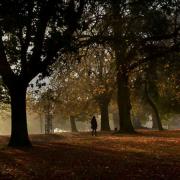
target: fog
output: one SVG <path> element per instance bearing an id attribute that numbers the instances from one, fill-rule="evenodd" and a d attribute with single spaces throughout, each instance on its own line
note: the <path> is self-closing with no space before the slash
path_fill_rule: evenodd
<path id="1" fill-rule="evenodd" d="M 40 115 L 31 111 L 31 112 L 27 111 L 27 116 L 28 122 L 27 120 L 29 134 L 44 134 L 45 132 L 45 117 L 44 115 Z M 70 121 L 67 117 L 67 119 L 63 119 L 60 112 L 59 112 L 54 115 L 54 116 L 52 120 L 52 128 L 54 133 L 67 132 L 71 132 L 71 126 Z M 0 110 L 0 135 L 9 135 L 11 131 L 11 114 L 9 110 Z M 180 129 L 180 114 L 175 114 L 169 119 L 170 120 L 163 123 L 165 129 L 169 129 L 171 130 L 176 129 Z M 80 121 L 76 120 L 76 126 L 79 132 L 80 131 L 90 131 L 91 127 L 90 122 L 91 118 L 87 119 L 83 120 L 85 121 Z M 117 127 L 114 124 L 113 118 L 112 114 L 109 114 L 110 122 L 110 126 L 111 130 L 113 130 Z M 151 128 L 152 126 L 152 122 L 150 117 L 143 125 L 144 127 Z M 98 131 L 99 131 L 101 127 L 100 122 L 100 118 L 102 118 L 98 115 L 96 115 L 98 126 Z"/>
<path id="2" fill-rule="evenodd" d="M 27 121 L 29 134 L 44 134 L 45 132 L 45 116 L 43 115 L 40 116 L 38 113 L 31 112 L 27 112 Z M 65 131 L 69 132 L 71 131 L 71 127 L 70 120 L 68 119 L 64 119 L 61 117 L 60 112 L 53 117 L 52 122 L 52 128 L 54 132 L 60 132 Z M 11 115 L 10 111 L 6 111 L 8 110 L 1 112 L 0 117 L 0 135 L 10 135 L 11 129 Z M 80 131 L 89 131 L 91 130 L 91 126 L 90 124 L 91 118 L 83 121 L 80 121 L 76 120 L 76 126 L 79 132 Z M 113 131 L 115 127 L 112 119 L 112 115 L 110 115 L 110 126 Z M 97 115 L 96 118 L 97 118 L 98 128 L 97 130 L 100 130 L 101 127 L 100 122 L 100 116 Z"/>

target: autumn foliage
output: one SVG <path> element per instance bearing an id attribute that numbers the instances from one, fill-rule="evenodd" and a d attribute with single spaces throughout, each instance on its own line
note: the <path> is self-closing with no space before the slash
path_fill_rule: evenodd
<path id="1" fill-rule="evenodd" d="M 93 137 L 88 133 L 66 133 L 50 135 L 32 135 L 31 139 L 34 145 L 32 149 L 26 148 L 15 149 L 13 148 L 6 148 L 5 143 L 6 145 L 9 137 L 3 136 L 0 137 L 1 141 L 0 156 L 0 179 L 124 179 L 122 180 L 131 179 L 144 179 L 163 180 L 171 179 L 175 180 L 180 178 L 180 130 L 175 131 L 165 131 L 161 132 L 153 131 L 140 131 L 136 134 L 132 135 L 125 135 L 109 133 L 99 133 L 97 137 Z"/>

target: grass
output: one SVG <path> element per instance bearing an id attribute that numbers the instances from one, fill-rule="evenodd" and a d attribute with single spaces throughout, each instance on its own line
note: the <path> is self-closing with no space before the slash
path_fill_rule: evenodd
<path id="1" fill-rule="evenodd" d="M 118 179 L 127 180 L 131 179 L 144 180 L 162 180 L 176 180 L 180 179 L 180 130 L 174 131 L 161 131 L 163 132 L 145 130 L 141 130 L 136 134 L 127 135 L 123 134 L 99 133 L 97 137 L 93 137 L 88 133 L 64 133 L 52 135 L 31 135 L 31 139 L 33 144 L 33 148 L 27 148 L 15 149 L 7 147 L 8 140 L 8 136 L 0 136 L 0 179 L 22 179 L 26 180 L 31 179 L 84 179 Z"/>

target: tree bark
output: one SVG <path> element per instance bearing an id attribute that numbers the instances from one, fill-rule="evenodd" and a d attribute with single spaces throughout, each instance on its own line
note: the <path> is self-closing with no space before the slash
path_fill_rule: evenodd
<path id="1" fill-rule="evenodd" d="M 163 130 L 162 124 L 160 118 L 158 110 L 155 103 L 153 101 L 150 96 L 148 90 L 148 86 L 146 81 L 145 84 L 145 93 L 147 100 L 147 101 L 151 107 L 153 111 L 155 117 L 152 117 L 153 123 L 152 129 L 153 128 L 157 128 L 159 130 Z"/>
<path id="2" fill-rule="evenodd" d="M 130 98 L 130 94 L 128 84 L 128 75 L 125 73 L 118 73 L 117 78 L 118 94 L 117 98 L 119 114 L 120 121 L 119 122 L 120 130 L 119 130 L 120 132 L 129 133 L 133 133 L 134 131 L 133 125 L 132 125 L 130 113 L 131 109 Z"/>
<path id="3" fill-rule="evenodd" d="M 150 105 L 152 109 L 153 109 L 152 120 L 152 129 L 160 129 L 158 127 L 158 123 L 157 116 L 155 112 L 155 110 L 154 110 L 152 105 Z M 148 103 L 150 104 L 150 102 Z M 156 108 L 156 107 L 155 106 L 155 108 Z M 159 115 L 158 114 L 158 116 L 159 116 Z"/>
<path id="4" fill-rule="evenodd" d="M 108 102 L 104 102 L 100 104 L 101 119 L 101 131 L 110 131 L 109 118 L 108 105 L 110 104 Z"/>
<path id="5" fill-rule="evenodd" d="M 75 121 L 75 117 L 74 116 L 70 116 L 71 130 L 73 132 L 78 132 Z"/>
<path id="6" fill-rule="evenodd" d="M 31 143 L 28 136 L 27 124 L 26 107 L 26 94 L 27 86 L 23 86 L 19 83 L 20 84 L 16 84 L 11 88 L 9 89 L 11 100 L 11 122 L 12 120 L 11 135 L 10 140 L 8 145 L 12 147 L 18 147 L 27 146 L 31 146 Z"/>

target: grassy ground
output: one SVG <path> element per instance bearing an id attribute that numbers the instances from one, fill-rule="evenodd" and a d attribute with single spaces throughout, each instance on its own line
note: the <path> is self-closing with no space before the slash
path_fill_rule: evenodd
<path id="1" fill-rule="evenodd" d="M 79 180 L 92 179 L 92 180 L 99 179 L 105 179 L 109 180 L 112 179 L 129 180 L 134 179 L 141 180 L 176 180 L 180 179 L 180 131 L 164 131 L 160 132 L 154 131 L 149 131 L 138 131 L 138 133 L 134 135 L 127 135 L 107 133 L 99 133 L 97 137 L 93 137 L 88 133 L 64 133 L 56 135 L 32 135 L 31 139 L 33 143 L 33 148 L 14 149 L 6 147 L 9 138 L 5 136 L 0 136 L 0 179 L 22 179 L 26 180 L 31 179 L 38 179 L 36 180 L 45 179 L 75 179 Z"/>

